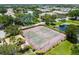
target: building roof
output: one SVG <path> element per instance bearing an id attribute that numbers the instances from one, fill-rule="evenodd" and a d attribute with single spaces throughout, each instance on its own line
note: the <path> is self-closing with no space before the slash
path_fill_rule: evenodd
<path id="1" fill-rule="evenodd" d="M 0 37 L 1 39 L 5 38 L 6 33 L 2 30 L 0 30 Z"/>
<path id="2" fill-rule="evenodd" d="M 59 41 L 64 40 L 65 36 L 64 34 L 58 32 L 43 26 L 39 26 L 37 27 L 32 28 L 25 30 L 23 30 L 23 35 L 25 38 L 26 40 L 27 38 L 28 43 L 32 45 L 33 47 L 34 48 L 38 50 L 48 51 L 46 50 L 48 50 L 53 46 L 57 44 L 59 43 L 57 42 L 61 42 Z"/>
<path id="3" fill-rule="evenodd" d="M 16 18 L 14 14 L 15 14 L 13 10 L 13 8 L 8 8 L 6 13 L 5 14 L 5 15 L 11 16 L 15 18 Z"/>
<path id="4" fill-rule="evenodd" d="M 63 14 L 67 14 L 69 12 L 59 11 L 53 11 L 54 13 Z"/>

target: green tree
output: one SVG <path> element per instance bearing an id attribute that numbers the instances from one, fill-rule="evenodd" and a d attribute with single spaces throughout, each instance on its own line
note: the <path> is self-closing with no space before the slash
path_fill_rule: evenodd
<path id="1" fill-rule="evenodd" d="M 16 13 L 15 16 L 16 16 L 15 21 L 15 25 L 23 25 L 22 19 L 25 15 L 26 14 Z"/>
<path id="2" fill-rule="evenodd" d="M 79 55 L 79 45 L 74 44 L 71 49 L 72 56 L 73 55 Z"/>
<path id="3" fill-rule="evenodd" d="M 10 35 L 14 36 L 21 33 L 21 30 L 20 30 L 18 25 L 10 25 L 5 28 L 5 32 L 10 36 Z"/>
<path id="4" fill-rule="evenodd" d="M 16 40 L 15 36 L 10 36 L 10 43 L 16 44 L 15 43 L 17 39 Z"/>
<path id="5" fill-rule="evenodd" d="M 41 50 L 38 50 L 34 52 L 38 55 L 43 55 L 45 52 Z"/>
<path id="6" fill-rule="evenodd" d="M 33 11 L 33 15 L 38 18 L 39 18 L 39 14 L 43 13 L 41 12 L 40 11 L 36 9 L 36 10 Z"/>
<path id="7" fill-rule="evenodd" d="M 0 8 L 0 13 L 4 14 L 5 13 L 8 11 L 4 8 Z"/>
<path id="8" fill-rule="evenodd" d="M 18 38 L 16 42 L 17 45 L 20 45 L 24 43 L 26 41 L 24 39 L 20 38 Z"/>
<path id="9" fill-rule="evenodd" d="M 22 11 L 22 13 L 26 10 L 24 8 L 20 7 L 16 8 L 13 9 L 16 11 L 14 11 L 17 15 L 17 13 L 21 13 Z"/>
<path id="10" fill-rule="evenodd" d="M 7 26 L 13 24 L 13 18 L 10 16 L 2 15 L 4 16 L 0 16 L 0 24 L 4 24 L 4 26 Z"/>
<path id="11" fill-rule="evenodd" d="M 20 52 L 20 47 L 15 45 L 7 45 L 3 44 L 5 45 L 0 46 L 0 54 L 5 55 L 15 55 L 19 50 Z"/>
<path id="12" fill-rule="evenodd" d="M 31 25 L 36 23 L 40 21 L 34 16 L 30 14 L 21 14 L 23 15 L 18 15 L 17 19 L 20 20 L 17 22 L 20 22 L 16 24 L 28 25 Z"/>
<path id="13" fill-rule="evenodd" d="M 73 43 L 77 43 L 77 34 L 79 33 L 78 29 L 79 31 L 79 27 L 75 25 L 68 25 L 66 31 L 65 31 L 67 35 L 67 39 Z"/>
<path id="14" fill-rule="evenodd" d="M 76 20 L 78 16 L 79 18 L 79 10 L 77 9 L 78 10 L 73 10 L 69 11 L 68 16 L 73 17 L 75 17 Z"/>
<path id="15" fill-rule="evenodd" d="M 56 17 L 56 15 L 51 15 L 53 16 L 46 14 L 44 14 L 46 15 L 41 17 L 43 20 L 42 21 L 46 22 L 47 26 L 48 25 L 54 24 Z"/>
<path id="16" fill-rule="evenodd" d="M 10 36 L 10 42 L 19 46 L 24 43 L 25 43 L 25 40 L 21 38 L 17 38 L 14 36 Z"/>

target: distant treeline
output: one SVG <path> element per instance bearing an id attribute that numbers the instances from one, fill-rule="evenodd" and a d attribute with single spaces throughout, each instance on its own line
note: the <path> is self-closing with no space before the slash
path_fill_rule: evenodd
<path id="1" fill-rule="evenodd" d="M 30 7 L 32 6 L 37 7 L 35 6 L 41 7 L 45 6 L 52 7 L 68 7 L 72 8 L 75 7 L 79 8 L 79 4 L 0 4 L 0 8 L 4 7 L 7 8 L 13 7 L 11 8 L 16 7 Z"/>

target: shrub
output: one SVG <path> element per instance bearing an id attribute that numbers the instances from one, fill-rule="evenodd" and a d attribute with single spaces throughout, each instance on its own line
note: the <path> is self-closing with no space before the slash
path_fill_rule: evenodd
<path id="1" fill-rule="evenodd" d="M 10 36 L 10 42 L 14 43 L 15 41 L 16 43 L 16 39 L 15 36 Z"/>
<path id="2" fill-rule="evenodd" d="M 79 27 L 76 25 L 68 25 L 65 32 L 67 37 L 68 38 L 66 39 L 72 43 L 76 44 L 77 42 L 77 34 L 79 34 Z"/>
<path id="3" fill-rule="evenodd" d="M 73 55 L 79 55 L 79 45 L 75 44 L 74 44 L 71 49 L 72 56 Z"/>
<path id="4" fill-rule="evenodd" d="M 26 46 L 25 49 L 26 50 L 32 49 L 32 47 L 30 46 Z"/>
<path id="5" fill-rule="evenodd" d="M 24 39 L 20 38 L 18 38 L 16 44 L 19 45 L 23 44 L 25 41 Z"/>
<path id="6" fill-rule="evenodd" d="M 45 52 L 41 50 L 38 50 L 34 52 L 38 55 L 43 55 Z"/>
<path id="7" fill-rule="evenodd" d="M 20 49 L 20 47 L 15 45 L 5 45 L 5 44 L 2 46 L 0 46 L 0 54 L 5 55 L 15 55 Z"/>
<path id="8" fill-rule="evenodd" d="M 21 31 L 18 27 L 20 26 L 17 25 L 10 25 L 6 27 L 5 30 L 6 33 L 10 35 L 8 36 L 13 36 L 17 35 L 21 33 Z"/>
<path id="9" fill-rule="evenodd" d="M 21 53 L 25 53 L 26 51 L 30 51 L 28 50 L 33 48 L 30 46 L 26 46 L 25 48 L 20 50 Z"/>

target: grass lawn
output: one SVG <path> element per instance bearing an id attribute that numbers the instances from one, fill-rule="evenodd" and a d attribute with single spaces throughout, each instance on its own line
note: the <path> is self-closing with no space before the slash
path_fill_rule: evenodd
<path id="1" fill-rule="evenodd" d="M 54 48 L 53 48 L 47 52 L 46 51 L 46 55 L 70 55 L 71 53 L 71 48 L 73 44 L 66 40 L 62 42 L 59 44 L 59 45 Z"/>
<path id="2" fill-rule="evenodd" d="M 79 21 L 77 20 L 69 20 L 65 22 L 69 23 L 79 25 Z"/>
<path id="3" fill-rule="evenodd" d="M 66 23 L 72 24 L 79 25 L 79 21 L 77 20 L 66 20 L 65 22 L 59 21 L 61 22 L 57 22 L 54 24 L 59 25 Z"/>

